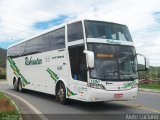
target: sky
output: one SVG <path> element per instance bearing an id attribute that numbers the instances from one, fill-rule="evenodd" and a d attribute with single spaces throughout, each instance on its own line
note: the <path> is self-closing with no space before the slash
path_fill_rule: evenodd
<path id="1" fill-rule="evenodd" d="M 132 36 L 137 52 L 146 55 L 149 59 L 151 65 L 156 66 L 160 66 L 160 0 L 0 0 L 0 47 L 7 48 L 8 46 L 40 32 L 47 29 L 60 24 L 64 22 L 69 21 L 74 19 L 85 18 L 102 20 L 110 22 L 114 22 L 127 25 L 128 26 Z"/>

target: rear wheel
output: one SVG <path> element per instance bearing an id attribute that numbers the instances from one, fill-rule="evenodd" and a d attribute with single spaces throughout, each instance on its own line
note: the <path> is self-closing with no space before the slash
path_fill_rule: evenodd
<path id="1" fill-rule="evenodd" d="M 21 92 L 23 92 L 22 84 L 21 80 L 19 80 L 18 85 L 18 90 Z"/>
<path id="2" fill-rule="evenodd" d="M 66 91 L 65 86 L 61 81 L 58 86 L 58 88 L 56 92 L 56 99 L 62 104 L 67 104 L 66 93 Z"/>
<path id="3" fill-rule="evenodd" d="M 14 76 L 13 81 L 13 86 L 15 91 L 18 91 L 18 82 Z"/>

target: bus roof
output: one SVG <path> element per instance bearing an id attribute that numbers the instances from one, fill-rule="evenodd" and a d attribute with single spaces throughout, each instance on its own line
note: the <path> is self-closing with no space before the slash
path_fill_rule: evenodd
<path id="1" fill-rule="evenodd" d="M 88 19 L 74 19 L 76 20 L 66 21 L 66 22 L 61 24 L 48 29 L 41 32 L 33 36 L 29 37 L 26 39 L 20 41 L 14 44 L 10 45 L 9 45 L 8 49 L 22 43 L 30 40 L 37 37 L 52 31 L 60 28 L 66 25 L 66 24 L 70 24 L 75 22 L 87 20 L 95 21 L 108 22 L 103 20 Z M 119 23 L 109 22 L 107 23 L 117 24 Z M 120 24 L 118 25 L 123 25 L 121 24 Z"/>

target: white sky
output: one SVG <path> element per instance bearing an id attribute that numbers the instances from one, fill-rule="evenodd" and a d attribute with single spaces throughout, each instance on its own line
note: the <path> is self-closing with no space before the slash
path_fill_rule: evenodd
<path id="1" fill-rule="evenodd" d="M 48 21 L 56 18 L 61 15 L 65 15 L 69 17 L 68 19 L 77 18 L 90 18 L 97 19 L 125 24 L 129 27 L 132 36 L 137 50 L 137 52 L 147 55 L 150 60 L 151 65 L 160 65 L 160 0 L 80 0 L 82 1 L 74 0 L 0 0 L 0 43 L 10 42 L 17 41 L 42 31 L 33 27 L 35 23 Z"/>

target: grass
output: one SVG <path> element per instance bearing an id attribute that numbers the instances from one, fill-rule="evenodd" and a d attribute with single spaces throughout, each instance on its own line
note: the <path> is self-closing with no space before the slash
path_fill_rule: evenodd
<path id="1" fill-rule="evenodd" d="M 6 68 L 4 68 L 0 67 L 0 79 L 6 79 Z"/>
<path id="2" fill-rule="evenodd" d="M 150 83 L 152 84 L 140 84 L 139 86 L 140 88 L 153 89 L 160 90 L 160 84 L 154 84 Z"/>
<path id="3" fill-rule="evenodd" d="M 17 109 L 15 104 L 13 103 L 15 102 L 12 102 L 11 98 L 10 98 L 4 94 L 5 93 L 0 92 L 0 99 L 8 99 L 9 101 L 9 105 L 13 106 L 13 110 L 12 111 L 4 112 L 0 112 L 0 119 L 4 119 L 7 120 L 5 119 L 9 120 L 10 119 L 15 120 L 19 120 L 20 116 L 19 111 Z"/>
<path id="4" fill-rule="evenodd" d="M 4 74 L 2 75 L 0 75 L 0 81 L 2 79 L 6 79 L 6 75 Z"/>

